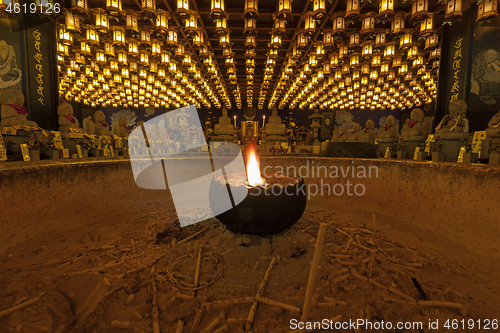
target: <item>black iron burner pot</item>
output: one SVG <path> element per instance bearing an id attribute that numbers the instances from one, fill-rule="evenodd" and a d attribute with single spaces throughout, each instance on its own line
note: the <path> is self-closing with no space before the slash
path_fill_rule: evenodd
<path id="1" fill-rule="evenodd" d="M 240 184 L 236 186 L 230 186 L 236 190 L 246 190 L 239 187 L 244 185 L 248 190 L 248 195 L 237 205 L 231 209 L 221 214 L 217 215 L 217 219 L 227 227 L 230 231 L 251 234 L 273 234 L 278 233 L 292 226 L 302 215 L 305 209 L 307 201 L 307 196 L 306 187 L 303 179 L 298 179 L 280 175 L 264 174 L 265 185 L 259 186 L 250 186 L 247 184 Z M 225 183 L 223 176 L 215 177 L 211 182 L 209 199 L 210 205 L 213 209 L 216 199 L 223 195 L 227 195 L 228 188 Z M 228 179 L 235 175 L 240 178 L 245 175 L 239 174 L 227 174 Z"/>

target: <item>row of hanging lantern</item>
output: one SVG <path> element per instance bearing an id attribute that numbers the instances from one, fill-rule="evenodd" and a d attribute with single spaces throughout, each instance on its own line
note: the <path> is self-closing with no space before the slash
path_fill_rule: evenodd
<path id="1" fill-rule="evenodd" d="M 237 80 L 236 67 L 236 63 L 234 59 L 234 53 L 232 50 L 232 44 L 230 40 L 230 30 L 227 25 L 228 15 L 225 9 L 225 5 L 224 0 L 211 0 L 211 7 L 210 16 L 214 23 L 215 27 L 215 32 L 219 40 L 219 45 L 223 51 L 222 56 L 224 60 L 225 70 L 228 77 L 229 85 L 238 108 L 242 108 L 241 101 L 241 95 Z M 223 73 L 217 78 L 216 87 L 220 87 L 224 90 L 222 100 L 227 108 L 231 108 L 231 101 L 224 87 L 226 82 L 223 78 Z M 205 64 L 214 64 L 215 62 L 211 56 L 209 62 L 206 61 Z M 212 69 L 213 72 L 216 69 Z"/>
<path id="2" fill-rule="evenodd" d="M 286 25 L 288 21 L 292 16 L 291 0 L 278 0 L 277 9 L 273 16 L 273 27 L 271 31 L 271 38 L 268 44 L 269 50 L 267 56 L 265 65 L 263 82 L 262 82 L 259 95 L 259 108 L 263 108 L 265 102 L 268 94 L 273 76 L 277 63 L 278 53 L 282 45 L 282 40 L 286 33 Z M 287 81 L 293 73 L 293 69 L 295 65 L 295 60 L 288 53 L 284 65 L 284 69 L 278 77 L 278 82 L 275 87 L 271 96 L 269 105 L 271 105 L 275 99 L 277 99 L 284 86 L 282 80 Z M 314 14 L 310 15 L 316 19 L 321 19 L 326 15 L 325 4 L 325 0 L 315 0 L 313 3 Z"/>
<path id="3" fill-rule="evenodd" d="M 244 29 L 243 33 L 245 37 L 245 60 L 246 82 L 246 89 L 247 105 L 250 109 L 253 105 L 254 83 L 255 68 L 256 44 L 257 27 L 256 26 L 259 15 L 258 12 L 258 0 L 245 0 L 244 11 L 242 16 L 244 19 Z"/>
<path id="4" fill-rule="evenodd" d="M 182 18 L 185 24 L 184 31 L 188 38 L 192 38 L 193 47 L 197 48 L 199 52 L 199 57 L 203 63 L 202 65 L 223 102 L 229 109 L 231 105 L 229 97 L 225 86 L 225 82 L 222 77 L 223 73 L 219 73 L 218 66 L 213 57 L 213 53 L 209 52 L 207 45 L 204 42 L 205 31 L 198 26 L 199 13 L 189 8 L 189 0 L 177 0 L 177 7 L 176 14 Z M 224 1 L 212 1 L 210 16 L 216 21 L 216 33 L 221 37 L 220 42 L 223 47 L 230 47 L 228 30 L 226 26 L 227 22 L 227 17 L 224 11 Z M 228 54 L 224 52 L 225 58 Z M 221 107 L 219 103 L 217 107 Z"/>
<path id="5" fill-rule="evenodd" d="M 331 61 L 325 63 L 324 71 L 317 71 L 316 80 L 321 80 L 332 72 L 330 77 L 334 79 L 336 75 L 344 75 L 351 72 L 349 68 L 358 68 L 362 64 L 370 66 L 377 66 L 381 69 L 370 73 L 369 78 L 377 78 L 378 74 L 384 75 L 389 72 L 389 66 L 386 62 L 395 59 L 395 64 L 401 61 L 404 51 L 409 63 L 399 67 L 399 74 L 404 74 L 407 70 L 414 71 L 425 65 L 423 51 L 431 52 L 439 47 L 439 37 L 434 25 L 434 15 L 428 12 L 428 0 L 416 0 L 412 5 L 412 10 L 411 14 L 402 11 L 394 12 L 394 0 L 380 0 L 379 5 L 379 14 L 372 13 L 360 14 L 360 0 L 347 0 L 346 12 L 336 12 L 331 17 L 333 24 L 332 28 L 323 29 L 323 41 L 310 46 L 307 38 L 316 32 L 316 19 L 323 16 L 324 3 L 320 1 L 315 1 L 313 11 L 307 12 L 304 16 L 304 27 L 300 31 L 294 44 L 292 57 L 297 60 L 302 59 L 297 77 L 307 79 L 325 56 L 331 56 Z M 284 71 L 279 75 L 279 79 L 268 106 L 273 107 L 278 101 L 282 92 L 287 91 L 288 98 L 294 94 L 286 86 L 289 81 L 289 75 Z M 342 36 L 346 34 L 346 19 L 357 19 L 361 21 L 361 30 L 347 32 L 347 40 Z M 391 20 L 391 30 L 375 29 L 376 18 Z M 429 57 L 427 68 L 437 69 L 439 65 L 439 59 L 435 57 Z M 415 28 L 405 30 L 405 21 L 408 16 L 413 23 L 420 22 Z M 449 0 L 454 2 L 454 15 L 458 16 L 461 7 L 460 0 Z M 421 39 L 425 39 L 425 45 L 419 50 L 418 43 Z M 281 100 L 279 106 L 284 106 L 291 98 Z M 334 68 L 340 65 L 343 70 L 336 71 L 333 75 Z M 313 48 L 309 54 L 304 55 L 304 50 Z M 419 40 L 412 37 L 418 32 Z"/>
<path id="6" fill-rule="evenodd" d="M 169 12 L 161 9 L 157 9 L 153 0 L 142 0 L 141 11 L 122 10 L 120 0 L 108 0 L 105 9 L 99 8 L 89 9 L 86 0 L 73 1 L 73 7 L 65 13 L 64 22 L 58 28 L 58 62 L 59 72 L 63 73 L 60 83 L 61 94 L 65 97 L 93 105 L 157 107 L 171 105 L 177 106 L 191 104 L 220 107 L 217 95 L 222 90 L 216 89 L 216 93 L 206 81 L 191 54 L 184 50 L 184 44 L 177 40 L 177 30 L 168 26 Z M 192 38 L 196 35 L 192 29 L 197 27 L 193 20 L 187 19 L 185 29 Z M 153 28 L 138 27 L 140 17 L 146 17 L 154 24 Z M 124 26 L 110 26 L 110 17 L 122 18 L 125 22 Z M 85 20 L 91 20 L 93 24 L 81 24 Z M 194 12 L 186 11 L 188 19 Z"/>

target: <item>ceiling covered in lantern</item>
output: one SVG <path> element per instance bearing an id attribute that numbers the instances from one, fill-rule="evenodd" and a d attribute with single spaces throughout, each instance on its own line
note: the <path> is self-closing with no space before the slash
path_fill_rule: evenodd
<path id="1" fill-rule="evenodd" d="M 241 108 L 245 106 L 291 108 L 403 108 L 422 104 L 435 98 L 440 55 L 440 31 L 444 20 L 452 22 L 462 15 L 462 0 L 451 0 L 446 4 L 431 0 L 402 1 L 386 0 L 373 1 L 347 0 L 247 0 L 243 1 L 205 0 L 106 0 L 66 0 L 67 13 L 59 18 L 58 44 L 62 93 L 68 98 L 94 105 L 125 106 L 162 106 L 194 104 L 215 107 Z M 77 87 L 90 85 L 91 89 L 82 95 Z"/>

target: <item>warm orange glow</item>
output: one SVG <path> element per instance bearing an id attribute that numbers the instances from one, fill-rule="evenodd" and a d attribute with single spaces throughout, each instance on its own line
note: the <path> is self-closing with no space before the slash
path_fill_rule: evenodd
<path id="1" fill-rule="evenodd" d="M 246 150 L 247 159 L 247 163 L 246 168 L 247 172 L 248 184 L 251 186 L 255 186 L 264 184 L 264 181 L 261 176 L 260 169 L 260 165 L 256 151 L 255 144 L 249 144 Z"/>

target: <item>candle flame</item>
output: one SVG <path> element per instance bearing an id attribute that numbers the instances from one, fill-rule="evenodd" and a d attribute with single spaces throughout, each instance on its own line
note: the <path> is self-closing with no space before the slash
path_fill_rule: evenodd
<path id="1" fill-rule="evenodd" d="M 247 164 L 246 169 L 247 173 L 248 183 L 251 186 L 255 186 L 264 184 L 264 181 L 261 176 L 260 169 L 260 165 L 254 144 L 250 144 L 247 148 Z"/>

